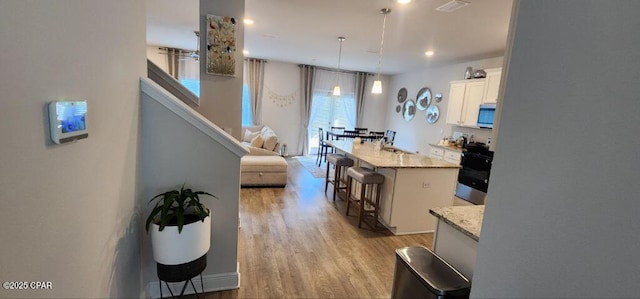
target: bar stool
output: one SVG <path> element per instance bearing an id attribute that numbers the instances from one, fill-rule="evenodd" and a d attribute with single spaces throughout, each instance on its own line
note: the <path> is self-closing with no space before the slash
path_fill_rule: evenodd
<path id="1" fill-rule="evenodd" d="M 354 204 L 358 209 L 358 227 L 360 228 L 365 215 L 373 216 L 373 225 L 365 221 L 365 223 L 373 229 L 377 229 L 377 222 L 379 210 L 379 204 L 381 193 L 381 187 L 384 181 L 384 176 L 371 170 L 359 167 L 352 167 L 347 170 L 347 202 L 346 215 L 349 215 L 350 204 Z M 353 179 L 361 184 L 360 196 L 357 199 L 352 193 L 352 183 Z M 375 198 L 366 197 L 368 186 L 375 187 Z M 373 189 L 368 191 L 372 196 Z"/>
<path id="2" fill-rule="evenodd" d="M 353 166 L 354 162 L 353 160 L 349 158 L 342 155 L 336 154 L 326 154 L 327 167 L 326 172 L 325 191 L 326 194 L 329 183 L 333 184 L 333 201 L 335 201 L 336 195 L 339 190 L 346 189 L 346 182 L 342 176 L 343 167 L 349 167 Z M 334 164 L 335 168 L 333 179 L 329 177 L 330 164 Z M 344 184 L 344 186 L 341 185 Z"/>

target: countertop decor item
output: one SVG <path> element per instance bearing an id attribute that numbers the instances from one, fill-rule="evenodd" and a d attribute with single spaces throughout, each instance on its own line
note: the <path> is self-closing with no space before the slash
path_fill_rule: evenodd
<path id="1" fill-rule="evenodd" d="M 205 195 L 218 198 L 214 195 L 203 191 L 194 191 L 183 184 L 182 188 L 167 191 L 154 196 L 149 203 L 156 202 L 146 221 L 146 230 L 151 233 L 153 256 L 156 262 L 165 265 L 177 265 L 194 261 L 207 253 L 210 247 L 211 224 L 210 210 L 200 201 L 200 196 Z"/>
<path id="2" fill-rule="evenodd" d="M 464 78 L 465 79 L 470 79 L 472 78 L 472 74 L 473 70 L 472 67 L 467 67 L 465 71 Z"/>
<path id="3" fill-rule="evenodd" d="M 426 119 L 427 123 L 432 124 L 436 123 L 439 118 L 439 110 L 438 106 L 434 105 L 432 105 L 428 107 L 426 113 Z"/>
<path id="4" fill-rule="evenodd" d="M 404 120 L 409 121 L 413 119 L 415 115 L 416 109 L 416 107 L 415 102 L 411 99 L 410 99 L 405 102 L 403 106 L 402 113 Z"/>
<path id="5" fill-rule="evenodd" d="M 473 76 L 475 78 L 486 78 L 486 72 L 484 70 L 480 69 L 474 71 Z"/>
<path id="6" fill-rule="evenodd" d="M 403 87 L 398 91 L 397 100 L 399 103 L 403 103 L 407 98 L 407 89 Z"/>
<path id="7" fill-rule="evenodd" d="M 431 90 L 427 87 L 423 87 L 418 93 L 416 99 L 417 104 L 417 108 L 420 110 L 426 110 L 429 106 L 431 103 L 432 99 L 432 95 Z"/>

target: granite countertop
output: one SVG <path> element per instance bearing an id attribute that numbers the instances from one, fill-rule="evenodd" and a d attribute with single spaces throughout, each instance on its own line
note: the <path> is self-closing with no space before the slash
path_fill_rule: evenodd
<path id="1" fill-rule="evenodd" d="M 411 153 L 407 151 L 394 147 L 391 147 L 398 152 L 391 152 L 384 150 L 379 150 L 375 148 L 375 144 L 371 142 L 359 143 L 355 143 L 351 140 L 327 140 L 326 142 L 337 149 L 376 167 L 383 168 L 461 168 L 456 164 L 450 163 L 440 159 L 436 159 L 421 155 Z"/>
<path id="2" fill-rule="evenodd" d="M 476 241 L 480 240 L 479 239 L 484 212 L 485 205 L 478 205 L 474 206 L 462 206 L 442 207 L 430 209 L 430 213 Z"/>
<path id="3" fill-rule="evenodd" d="M 456 146 L 441 145 L 435 144 L 428 144 L 431 146 L 440 148 L 448 150 L 455 151 L 462 153 L 463 152 L 463 148 L 460 148 Z"/>

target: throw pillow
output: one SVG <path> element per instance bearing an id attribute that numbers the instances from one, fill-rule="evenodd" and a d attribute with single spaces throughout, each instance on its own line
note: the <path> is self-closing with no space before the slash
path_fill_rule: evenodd
<path id="1" fill-rule="evenodd" d="M 264 141 L 263 148 L 268 150 L 273 151 L 278 143 L 278 139 L 274 132 L 272 130 L 271 132 L 267 132 L 265 135 L 263 132 L 262 137 Z"/>
<path id="2" fill-rule="evenodd" d="M 244 134 L 243 141 L 246 142 L 251 142 L 256 136 L 260 135 L 261 132 L 259 131 L 253 132 L 247 129 L 246 129 Z"/>
<path id="3" fill-rule="evenodd" d="M 250 144 L 252 147 L 256 147 L 259 148 L 263 147 L 264 141 L 261 135 L 257 135 L 252 139 Z"/>

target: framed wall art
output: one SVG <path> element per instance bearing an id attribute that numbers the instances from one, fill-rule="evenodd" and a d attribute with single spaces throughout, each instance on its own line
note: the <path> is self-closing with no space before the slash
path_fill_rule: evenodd
<path id="1" fill-rule="evenodd" d="M 221 75 L 226 76 L 235 76 L 235 67 L 236 39 L 235 29 L 236 25 L 236 19 L 232 17 L 211 15 L 207 14 L 207 37 L 206 70 L 207 74 Z"/>

